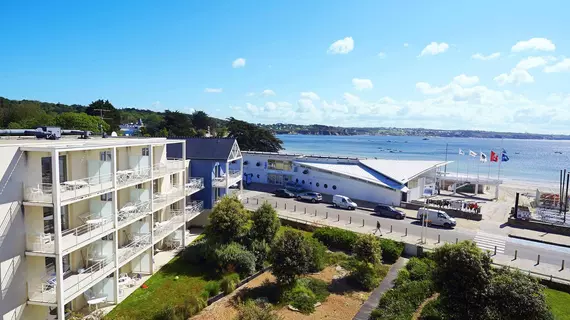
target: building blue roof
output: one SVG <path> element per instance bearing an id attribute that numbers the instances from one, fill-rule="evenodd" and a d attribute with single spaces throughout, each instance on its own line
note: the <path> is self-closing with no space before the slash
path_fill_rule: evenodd
<path id="1" fill-rule="evenodd" d="M 186 158 L 191 160 L 196 159 L 221 160 L 226 161 L 230 159 L 230 155 L 233 147 L 236 142 L 236 138 L 176 138 L 186 140 Z"/>

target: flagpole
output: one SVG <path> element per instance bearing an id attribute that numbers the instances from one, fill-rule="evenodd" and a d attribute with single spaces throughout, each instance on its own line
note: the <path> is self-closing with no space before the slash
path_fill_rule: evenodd
<path id="1" fill-rule="evenodd" d="M 488 179 L 490 179 L 490 175 L 491 165 L 492 159 L 493 158 L 489 159 L 488 164 L 489 162 L 488 167 Z M 493 150 L 491 150 L 491 154 L 490 155 L 492 154 Z"/>
<path id="2" fill-rule="evenodd" d="M 479 180 L 479 172 L 481 160 L 482 158 L 480 157 L 482 157 L 481 153 L 481 149 L 480 148 L 479 158 L 480 158 L 477 165 L 477 177 Z"/>
<path id="3" fill-rule="evenodd" d="M 501 139 L 501 142 L 500 155 L 498 159 L 499 163 L 498 174 L 497 179 L 500 180 L 501 165 L 503 158 L 503 139 Z"/>

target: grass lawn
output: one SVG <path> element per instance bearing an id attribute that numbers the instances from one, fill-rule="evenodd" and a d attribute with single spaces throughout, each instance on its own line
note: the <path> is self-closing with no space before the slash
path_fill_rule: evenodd
<path id="1" fill-rule="evenodd" d="M 545 292 L 547 304 L 551 307 L 553 313 L 556 320 L 570 320 L 570 294 L 562 291 L 553 290 L 553 289 L 546 288 L 544 291 Z"/>
<path id="2" fill-rule="evenodd" d="M 104 319 L 123 320 L 150 319 L 161 310 L 168 305 L 176 305 L 184 303 L 190 295 L 200 295 L 208 280 L 212 280 L 216 275 L 212 273 L 212 270 L 204 270 L 200 266 L 192 265 L 179 259 L 179 257 L 175 257 L 145 282 L 148 286 L 147 290 L 139 288 L 112 310 Z M 177 275 L 179 280 L 174 280 Z"/>

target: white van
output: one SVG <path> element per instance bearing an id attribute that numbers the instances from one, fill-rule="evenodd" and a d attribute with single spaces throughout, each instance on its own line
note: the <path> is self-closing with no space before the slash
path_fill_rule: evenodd
<path id="1" fill-rule="evenodd" d="M 342 195 L 334 195 L 333 198 L 333 206 L 346 209 L 353 210 L 357 208 L 357 204 L 347 197 Z"/>
<path id="2" fill-rule="evenodd" d="M 417 219 L 422 221 L 422 214 L 428 221 L 428 225 L 437 225 L 442 226 L 448 228 L 452 228 L 456 226 L 456 220 L 448 215 L 446 212 L 438 210 L 426 208 L 419 208 L 417 215 Z"/>

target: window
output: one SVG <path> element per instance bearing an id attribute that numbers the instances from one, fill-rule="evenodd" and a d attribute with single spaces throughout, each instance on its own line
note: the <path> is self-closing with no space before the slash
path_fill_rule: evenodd
<path id="1" fill-rule="evenodd" d="M 258 173 L 257 176 L 258 180 L 260 177 L 260 175 Z"/>
<path id="2" fill-rule="evenodd" d="M 292 171 L 293 168 L 292 161 L 273 160 L 269 159 L 267 163 L 267 168 L 273 170 Z"/>
<path id="3" fill-rule="evenodd" d="M 302 180 L 302 184 L 305 184 L 305 180 Z"/>
<path id="4" fill-rule="evenodd" d="M 334 185 L 332 186 L 333 190 L 336 190 L 337 189 L 336 185 Z"/>
<path id="5" fill-rule="evenodd" d="M 149 153 L 149 148 L 147 147 L 143 147 L 142 150 L 142 156 L 149 156 L 150 152 Z"/>
<path id="6" fill-rule="evenodd" d="M 111 161 L 111 151 L 103 151 L 101 152 L 100 153 L 100 161 Z"/>
<path id="7" fill-rule="evenodd" d="M 52 166 L 51 157 L 42 157 L 41 159 L 42 179 L 42 183 L 49 184 L 53 183 L 52 176 Z M 59 158 L 59 177 L 60 183 L 67 181 L 67 168 L 66 155 L 60 155 Z"/>
<path id="8" fill-rule="evenodd" d="M 312 182 L 309 182 L 310 185 L 312 185 Z"/>
<path id="9" fill-rule="evenodd" d="M 328 186 L 327 184 L 324 184 L 324 187 L 325 189 L 329 187 Z"/>
<path id="10" fill-rule="evenodd" d="M 299 179 L 296 179 L 296 183 L 300 182 L 299 181 Z"/>
<path id="11" fill-rule="evenodd" d="M 346 203 L 346 201 L 343 197 L 342 199 L 342 202 L 345 203 Z"/>
<path id="12" fill-rule="evenodd" d="M 108 193 L 106 193 L 101 195 L 100 197 L 101 201 L 112 201 L 112 192 Z"/>
<path id="13" fill-rule="evenodd" d="M 138 189 L 143 189 L 143 184 L 139 184 L 135 185 L 135 188 Z"/>
<path id="14" fill-rule="evenodd" d="M 317 181 L 316 186 L 317 187 L 321 186 L 320 185 Z"/>

